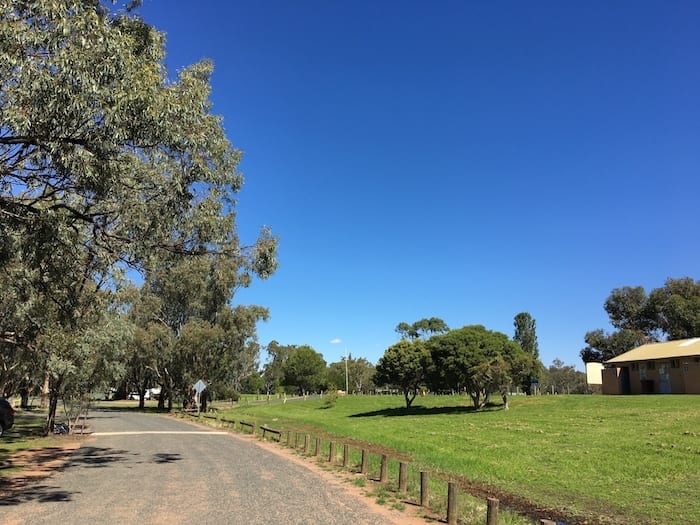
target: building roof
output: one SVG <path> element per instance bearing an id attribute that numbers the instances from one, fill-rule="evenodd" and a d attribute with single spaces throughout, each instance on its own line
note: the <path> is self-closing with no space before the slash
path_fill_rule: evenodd
<path id="1" fill-rule="evenodd" d="M 688 339 L 646 344 L 633 349 L 609 360 L 605 363 L 620 363 L 685 357 L 694 356 L 700 356 L 700 338 Z"/>

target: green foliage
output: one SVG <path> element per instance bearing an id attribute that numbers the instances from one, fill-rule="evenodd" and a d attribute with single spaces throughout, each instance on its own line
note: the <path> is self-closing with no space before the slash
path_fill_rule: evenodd
<path id="1" fill-rule="evenodd" d="M 284 385 L 297 387 L 300 392 L 303 395 L 310 391 L 322 388 L 325 384 L 325 379 L 326 363 L 322 355 L 309 346 L 304 345 L 291 349 L 284 365 Z"/>
<path id="2" fill-rule="evenodd" d="M 663 287 L 654 289 L 647 295 L 643 287 L 625 287 L 614 289 L 606 300 L 604 306 L 612 324 L 617 330 L 609 334 L 601 329 L 590 331 L 585 334 L 586 347 L 580 353 L 583 362 L 604 362 L 631 349 L 646 343 L 659 341 L 665 338 L 670 340 L 700 337 L 700 282 L 688 277 L 667 279 Z"/>
<path id="3" fill-rule="evenodd" d="M 540 384 L 541 393 L 573 394 L 581 394 L 586 393 L 587 387 L 586 375 L 582 372 L 577 371 L 574 366 L 566 365 L 560 359 L 555 359 L 550 366 L 542 375 Z"/>
<path id="4" fill-rule="evenodd" d="M 404 339 L 389 347 L 377 363 L 374 381 L 376 385 L 389 385 L 397 387 L 403 391 L 406 407 L 410 407 L 416 396 L 421 385 L 425 382 L 426 372 L 430 357 L 423 342 L 418 340 L 409 341 Z"/>
<path id="5" fill-rule="evenodd" d="M 450 330 L 445 322 L 439 318 L 433 317 L 431 318 L 425 318 L 410 324 L 403 322 L 399 323 L 396 328 L 395 331 L 400 334 L 401 338 L 413 340 L 421 338 L 425 338 L 433 334 L 444 333 Z"/>
<path id="6" fill-rule="evenodd" d="M 335 407 L 339 396 L 336 388 L 331 384 L 327 392 L 323 397 L 323 408 L 330 408 Z"/>
<path id="7" fill-rule="evenodd" d="M 426 344 L 432 359 L 431 375 L 431 384 L 437 389 L 467 390 L 475 408 L 483 407 L 490 393 L 507 391 L 506 385 L 510 383 L 513 363 L 522 359 L 523 352 L 519 345 L 502 333 L 490 331 L 479 325 L 474 325 L 451 331 L 446 334 L 432 337 Z"/>
<path id="8" fill-rule="evenodd" d="M 51 401 L 48 424 L 55 410 L 57 396 L 97 380 L 82 376 L 85 369 L 119 376 L 119 360 L 113 350 L 124 345 L 102 345 L 100 341 L 116 338 L 111 325 L 102 321 L 111 309 L 126 309 L 115 296 L 124 285 L 122 274 L 126 265 L 146 273 L 149 306 L 117 339 L 128 339 L 136 327 L 146 331 L 163 321 L 177 338 L 194 316 L 212 328 L 196 327 L 206 338 L 183 362 L 171 351 L 157 357 L 130 355 L 134 382 L 144 385 L 149 365 L 171 393 L 186 380 L 186 361 L 222 364 L 222 354 L 239 352 L 226 378 L 235 386 L 255 367 L 258 348 L 251 325 L 268 314 L 258 307 L 224 308 L 236 287 L 247 286 L 255 275 L 266 279 L 276 268 L 276 240 L 265 227 L 256 241 L 247 246 L 240 244 L 235 222 L 235 196 L 243 182 L 237 167 L 242 154 L 226 138 L 221 119 L 212 114 L 209 79 L 214 66 L 206 60 L 183 69 L 171 80 L 165 66 L 164 36 L 128 10 L 114 15 L 99 3 L 79 0 L 36 0 L 24 2 L 0 0 L 0 275 L 0 329 L 2 364 L 13 373 L 0 378 L 5 385 L 15 385 L 19 371 L 31 368 L 50 375 Z M 153 340 L 139 331 L 137 345 L 142 349 L 153 343 L 161 349 L 179 348 L 160 334 Z M 31 355 L 30 367 L 16 364 Z M 227 344 L 227 349 L 214 348 L 214 342 Z M 193 256 L 190 266 L 181 260 Z M 108 366 L 107 356 L 118 360 Z"/>
<path id="9" fill-rule="evenodd" d="M 359 393 L 369 393 L 375 386 L 373 382 L 375 371 L 374 366 L 365 358 L 355 358 L 350 354 L 347 358 L 347 365 L 345 357 L 340 362 L 330 363 L 328 370 L 328 382 L 337 385 L 342 385 L 344 390 L 346 381 L 345 375 L 347 369 L 348 381 L 348 388 L 350 392 Z"/>
<path id="10" fill-rule="evenodd" d="M 263 374 L 267 394 L 277 393 L 282 389 L 282 385 L 284 378 L 284 365 L 290 353 L 294 346 L 288 345 L 289 346 L 281 345 L 274 340 L 267 345 L 266 350 L 270 358 L 268 362 L 264 365 Z"/>

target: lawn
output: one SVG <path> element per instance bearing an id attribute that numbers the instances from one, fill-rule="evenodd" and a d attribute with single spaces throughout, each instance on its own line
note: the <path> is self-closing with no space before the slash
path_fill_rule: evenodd
<path id="1" fill-rule="evenodd" d="M 478 482 L 524 498 L 539 506 L 559 511 L 572 522 L 613 523 L 697 523 L 700 515 L 700 403 L 699 396 L 562 396 L 514 397 L 509 411 L 496 407 L 476 412 L 468 408 L 468 398 L 458 396 L 428 396 L 417 399 L 412 409 L 402 409 L 402 398 L 390 396 L 352 396 L 338 399 L 336 406 L 325 408 L 322 400 L 243 406 L 227 413 L 231 417 L 252 419 L 278 429 L 316 429 L 329 434 L 383 447 L 399 455 L 407 455 L 416 467 L 465 481 Z"/>

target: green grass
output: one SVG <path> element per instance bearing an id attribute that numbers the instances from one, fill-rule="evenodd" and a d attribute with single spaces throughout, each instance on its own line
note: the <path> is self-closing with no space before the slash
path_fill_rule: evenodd
<path id="1" fill-rule="evenodd" d="M 402 398 L 386 396 L 339 398 L 335 407 L 325 409 L 321 400 L 241 407 L 228 412 L 228 417 L 251 419 L 278 429 L 302 429 L 350 439 L 353 445 L 374 444 L 394 455 L 410 458 L 412 472 L 423 468 L 447 479 L 476 481 L 525 498 L 537 505 L 558 510 L 573 521 L 587 519 L 597 522 L 632 523 L 693 523 L 700 514 L 700 410 L 700 398 L 696 396 L 546 396 L 513 398 L 509 412 L 497 407 L 476 412 L 470 410 L 466 397 L 432 396 L 417 399 L 412 409 L 402 408 Z M 351 453 L 351 464 L 356 465 L 360 459 Z M 379 472 L 376 459 L 369 472 Z M 416 484 L 415 475 L 409 474 L 409 484 Z M 436 501 L 443 489 L 436 486 Z M 390 462 L 391 480 L 395 468 Z"/>

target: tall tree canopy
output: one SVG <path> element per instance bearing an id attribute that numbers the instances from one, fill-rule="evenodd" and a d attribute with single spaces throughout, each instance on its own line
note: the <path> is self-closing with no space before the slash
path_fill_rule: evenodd
<path id="1" fill-rule="evenodd" d="M 605 301 L 604 306 L 612 326 L 617 329 L 609 334 L 600 329 L 587 332 L 584 338 L 587 346 L 581 350 L 580 355 L 584 362 L 603 362 L 642 344 L 664 340 L 673 340 L 700 337 L 700 282 L 688 277 L 667 279 L 663 287 L 653 289 L 648 295 L 642 286 L 632 287 L 628 286 L 614 289 Z"/>
<path id="2" fill-rule="evenodd" d="M 445 322 L 441 319 L 436 317 L 420 319 L 419 320 L 411 324 L 404 322 L 399 323 L 395 330 L 401 337 L 403 339 L 408 339 L 413 340 L 421 338 L 426 338 L 432 335 L 449 331 L 449 328 Z"/>
<path id="3" fill-rule="evenodd" d="M 527 312 L 521 312 L 516 315 L 514 319 L 514 324 L 515 330 L 513 340 L 518 343 L 525 353 L 531 356 L 535 362 L 539 360 L 539 350 L 536 332 L 536 320 Z M 533 368 L 533 373 L 529 376 L 523 376 L 520 386 L 524 390 L 527 395 L 531 395 L 532 384 L 539 379 L 539 372 L 541 367 L 538 366 Z"/>
<path id="4" fill-rule="evenodd" d="M 0 269 L 12 275 L 2 283 L 0 342 L 7 347 L 38 348 L 38 340 L 48 354 L 46 367 L 58 361 L 49 357 L 63 334 L 78 334 L 89 328 L 84 321 L 96 306 L 106 305 L 102 291 L 117 289 L 125 265 L 144 272 L 162 263 L 164 257 L 215 255 L 226 259 L 236 275 L 236 285 L 247 285 L 254 274 L 266 279 L 276 268 L 276 240 L 265 227 L 250 245 L 240 244 L 235 222 L 235 195 L 242 186 L 242 175 L 236 170 L 242 154 L 226 138 L 220 118 L 212 114 L 209 80 L 213 65 L 206 60 L 180 70 L 176 79 L 169 78 L 165 65 L 164 35 L 128 12 L 112 13 L 95 0 L 0 0 Z M 72 344 L 64 344 L 60 361 L 68 371 Z M 62 384 L 66 375 L 52 371 L 53 385 Z"/>

